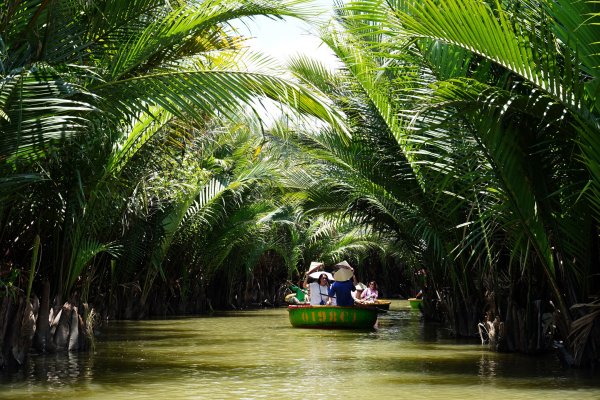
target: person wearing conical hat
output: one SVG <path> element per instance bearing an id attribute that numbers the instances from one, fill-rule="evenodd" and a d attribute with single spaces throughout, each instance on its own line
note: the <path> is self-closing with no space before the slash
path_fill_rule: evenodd
<path id="1" fill-rule="evenodd" d="M 351 293 L 357 289 L 355 289 L 356 279 L 354 276 L 354 270 L 347 261 L 343 261 L 335 265 L 339 268 L 334 274 L 334 281 L 329 290 L 329 300 L 328 304 L 331 304 L 332 298 L 335 297 L 338 306 L 350 306 L 354 305 L 354 299 Z"/>
<path id="2" fill-rule="evenodd" d="M 309 269 L 304 275 L 303 287 L 306 289 L 310 288 L 309 287 L 309 279 L 311 278 L 319 280 L 320 273 L 317 271 L 325 265 L 321 262 L 316 262 L 312 261 L 310 265 Z M 313 278 L 311 275 L 313 274 L 319 275 Z"/>
<path id="3" fill-rule="evenodd" d="M 325 265 L 321 262 L 311 262 L 310 269 L 306 272 L 304 282 L 304 288 L 308 289 L 308 298 L 311 305 L 324 305 L 329 301 L 328 293 L 330 285 L 330 281 L 334 278 L 327 272 L 323 271 L 319 271 Z M 312 278 L 312 282 L 309 282 L 309 278 Z"/>
<path id="4" fill-rule="evenodd" d="M 362 302 L 362 298 L 361 297 L 363 292 L 367 287 L 364 283 L 360 282 L 359 283 L 355 285 L 355 287 L 356 291 L 352 293 L 355 301 L 355 303 L 360 303 Z"/>

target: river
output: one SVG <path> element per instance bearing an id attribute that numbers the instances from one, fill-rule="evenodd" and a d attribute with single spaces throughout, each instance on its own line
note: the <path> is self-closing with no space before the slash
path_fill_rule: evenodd
<path id="1" fill-rule="evenodd" d="M 378 399 L 445 399 L 545 399 L 600 399 L 600 382 L 598 372 L 563 369 L 554 355 L 538 357 L 490 352 L 476 340 L 458 341 L 450 338 L 443 327 L 422 323 L 419 312 L 410 310 L 407 301 L 394 301 L 388 313 L 381 314 L 378 331 L 362 332 L 291 328 L 285 308 L 222 313 L 209 317 L 191 317 L 163 320 L 110 322 L 100 329 L 94 351 L 86 353 L 32 356 L 26 366 L 17 373 L 0 373 L 0 399 L 170 399 L 276 399 L 291 398 L 314 399 L 344 399 L 374 397 Z"/>

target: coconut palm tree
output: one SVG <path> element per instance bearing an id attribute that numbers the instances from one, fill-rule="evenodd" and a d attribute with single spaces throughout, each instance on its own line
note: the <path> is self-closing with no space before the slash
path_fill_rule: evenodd
<path id="1" fill-rule="evenodd" d="M 505 346 L 527 352 L 542 351 L 550 346 L 548 326 L 541 317 L 553 313 L 560 339 L 568 339 L 575 303 L 587 301 L 598 292 L 597 274 L 597 193 L 594 188 L 597 155 L 591 149 L 598 133 L 594 109 L 597 98 L 593 93 L 596 26 L 584 16 L 594 15 L 590 3 L 522 2 L 495 4 L 473 1 L 415 2 L 367 0 L 348 3 L 340 12 L 345 32 L 326 38 L 342 59 L 393 136 L 418 187 L 428 196 L 413 197 L 416 209 L 433 211 L 428 219 L 422 212 L 421 236 L 434 256 L 434 279 L 452 289 L 450 311 L 457 315 L 476 298 L 488 293 L 490 317 L 501 320 Z M 581 27 L 579 32 L 567 35 L 567 28 Z M 586 326 L 592 327 L 594 319 L 588 317 Z"/>
<path id="2" fill-rule="evenodd" d="M 241 39 L 224 24 L 231 19 L 252 15 L 303 16 L 296 1 L 285 3 L 210 1 L 210 5 L 150 1 L 146 2 L 109 2 L 89 4 L 62 2 L 28 4 L 26 8 L 17 2 L 4 3 L 7 17 L 4 22 L 5 68 L 4 102 L 5 126 L 4 166 L 7 195 L 28 182 L 47 179 L 46 190 L 63 192 L 53 209 L 80 214 L 89 200 L 95 201 L 107 190 L 105 185 L 160 127 L 173 117 L 202 119 L 213 113 L 232 117 L 242 109 L 241 104 L 252 104 L 257 95 L 275 97 L 310 112 L 320 108 L 314 96 L 284 81 L 258 72 L 249 74 L 242 64 Z M 100 251 L 107 250 L 105 245 L 88 241 L 81 251 L 73 246 L 73 256 L 63 256 L 56 263 L 71 263 L 64 273 L 65 294 L 87 261 Z M 63 232 L 75 231 L 75 236 L 68 239 L 71 243 L 83 243 L 76 227 L 62 227 Z M 52 220 L 69 220 L 64 214 Z M 78 216 L 74 222 L 87 224 Z M 62 149 L 69 154 L 68 158 L 60 153 Z M 260 59 L 245 57 L 255 63 Z M 14 13 L 18 18 L 7 18 Z"/>
<path id="3" fill-rule="evenodd" d="M 41 292 L 41 283 L 46 279 L 51 287 L 42 303 L 47 307 L 54 296 L 58 305 L 72 296 L 85 299 L 94 278 L 123 254 L 122 233 L 138 222 L 138 233 L 150 243 L 160 243 L 160 250 L 155 250 L 152 263 L 159 274 L 161 259 L 167 252 L 181 209 L 170 212 L 174 217 L 162 216 L 160 239 L 145 229 L 156 225 L 139 218 L 148 205 L 137 201 L 150 199 L 160 203 L 160 198 L 139 194 L 147 190 L 146 169 L 139 166 L 156 161 L 156 153 L 144 150 L 155 135 L 168 131 L 186 136 L 202 134 L 201 130 L 175 129 L 185 121 L 202 122 L 212 118 L 235 120 L 256 104 L 258 98 L 267 97 L 286 104 L 306 114 L 320 115 L 333 122 L 339 117 L 313 93 L 279 77 L 265 73 L 266 59 L 242 49 L 243 40 L 227 22 L 235 19 L 263 15 L 301 17 L 308 15 L 302 1 L 235 1 L 173 2 L 151 1 L 116 1 L 90 2 L 53 1 L 1 2 L 0 34 L 2 39 L 0 109 L 2 136 L 0 171 L 2 246 L 5 255 L 1 270 L 18 272 L 9 277 L 16 287 L 26 287 L 24 280 L 35 278 L 34 291 Z M 40 267 L 35 273 L 18 274 L 29 270 L 30 248 L 37 234 L 41 239 Z M 151 192 L 177 196 L 164 180 L 165 187 Z M 185 140 L 177 139 L 162 146 L 180 146 Z"/>

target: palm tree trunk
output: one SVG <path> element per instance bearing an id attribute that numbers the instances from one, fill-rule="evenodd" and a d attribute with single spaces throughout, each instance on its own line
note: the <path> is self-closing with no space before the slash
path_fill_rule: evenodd
<path id="1" fill-rule="evenodd" d="M 50 326 L 49 317 L 50 319 L 50 282 L 46 279 L 43 284 L 42 298 L 41 299 L 39 314 L 37 320 L 37 324 L 34 342 L 35 348 L 39 351 L 45 353 L 50 350 L 49 348 L 50 342 L 49 338 Z"/>

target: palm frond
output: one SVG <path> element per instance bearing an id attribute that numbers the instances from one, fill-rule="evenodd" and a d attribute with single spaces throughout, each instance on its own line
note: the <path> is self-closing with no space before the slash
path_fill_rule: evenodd
<path id="1" fill-rule="evenodd" d="M 0 105 L 3 117 L 0 124 L 3 134 L 0 140 L 0 159 L 18 158 L 27 156 L 33 159 L 43 154 L 50 142 L 67 139 L 84 132 L 89 129 L 92 112 L 96 110 L 91 94 L 82 88 L 65 81 L 53 68 L 43 64 L 39 64 L 29 70 L 23 70 L 5 76 L 0 83 Z"/>

